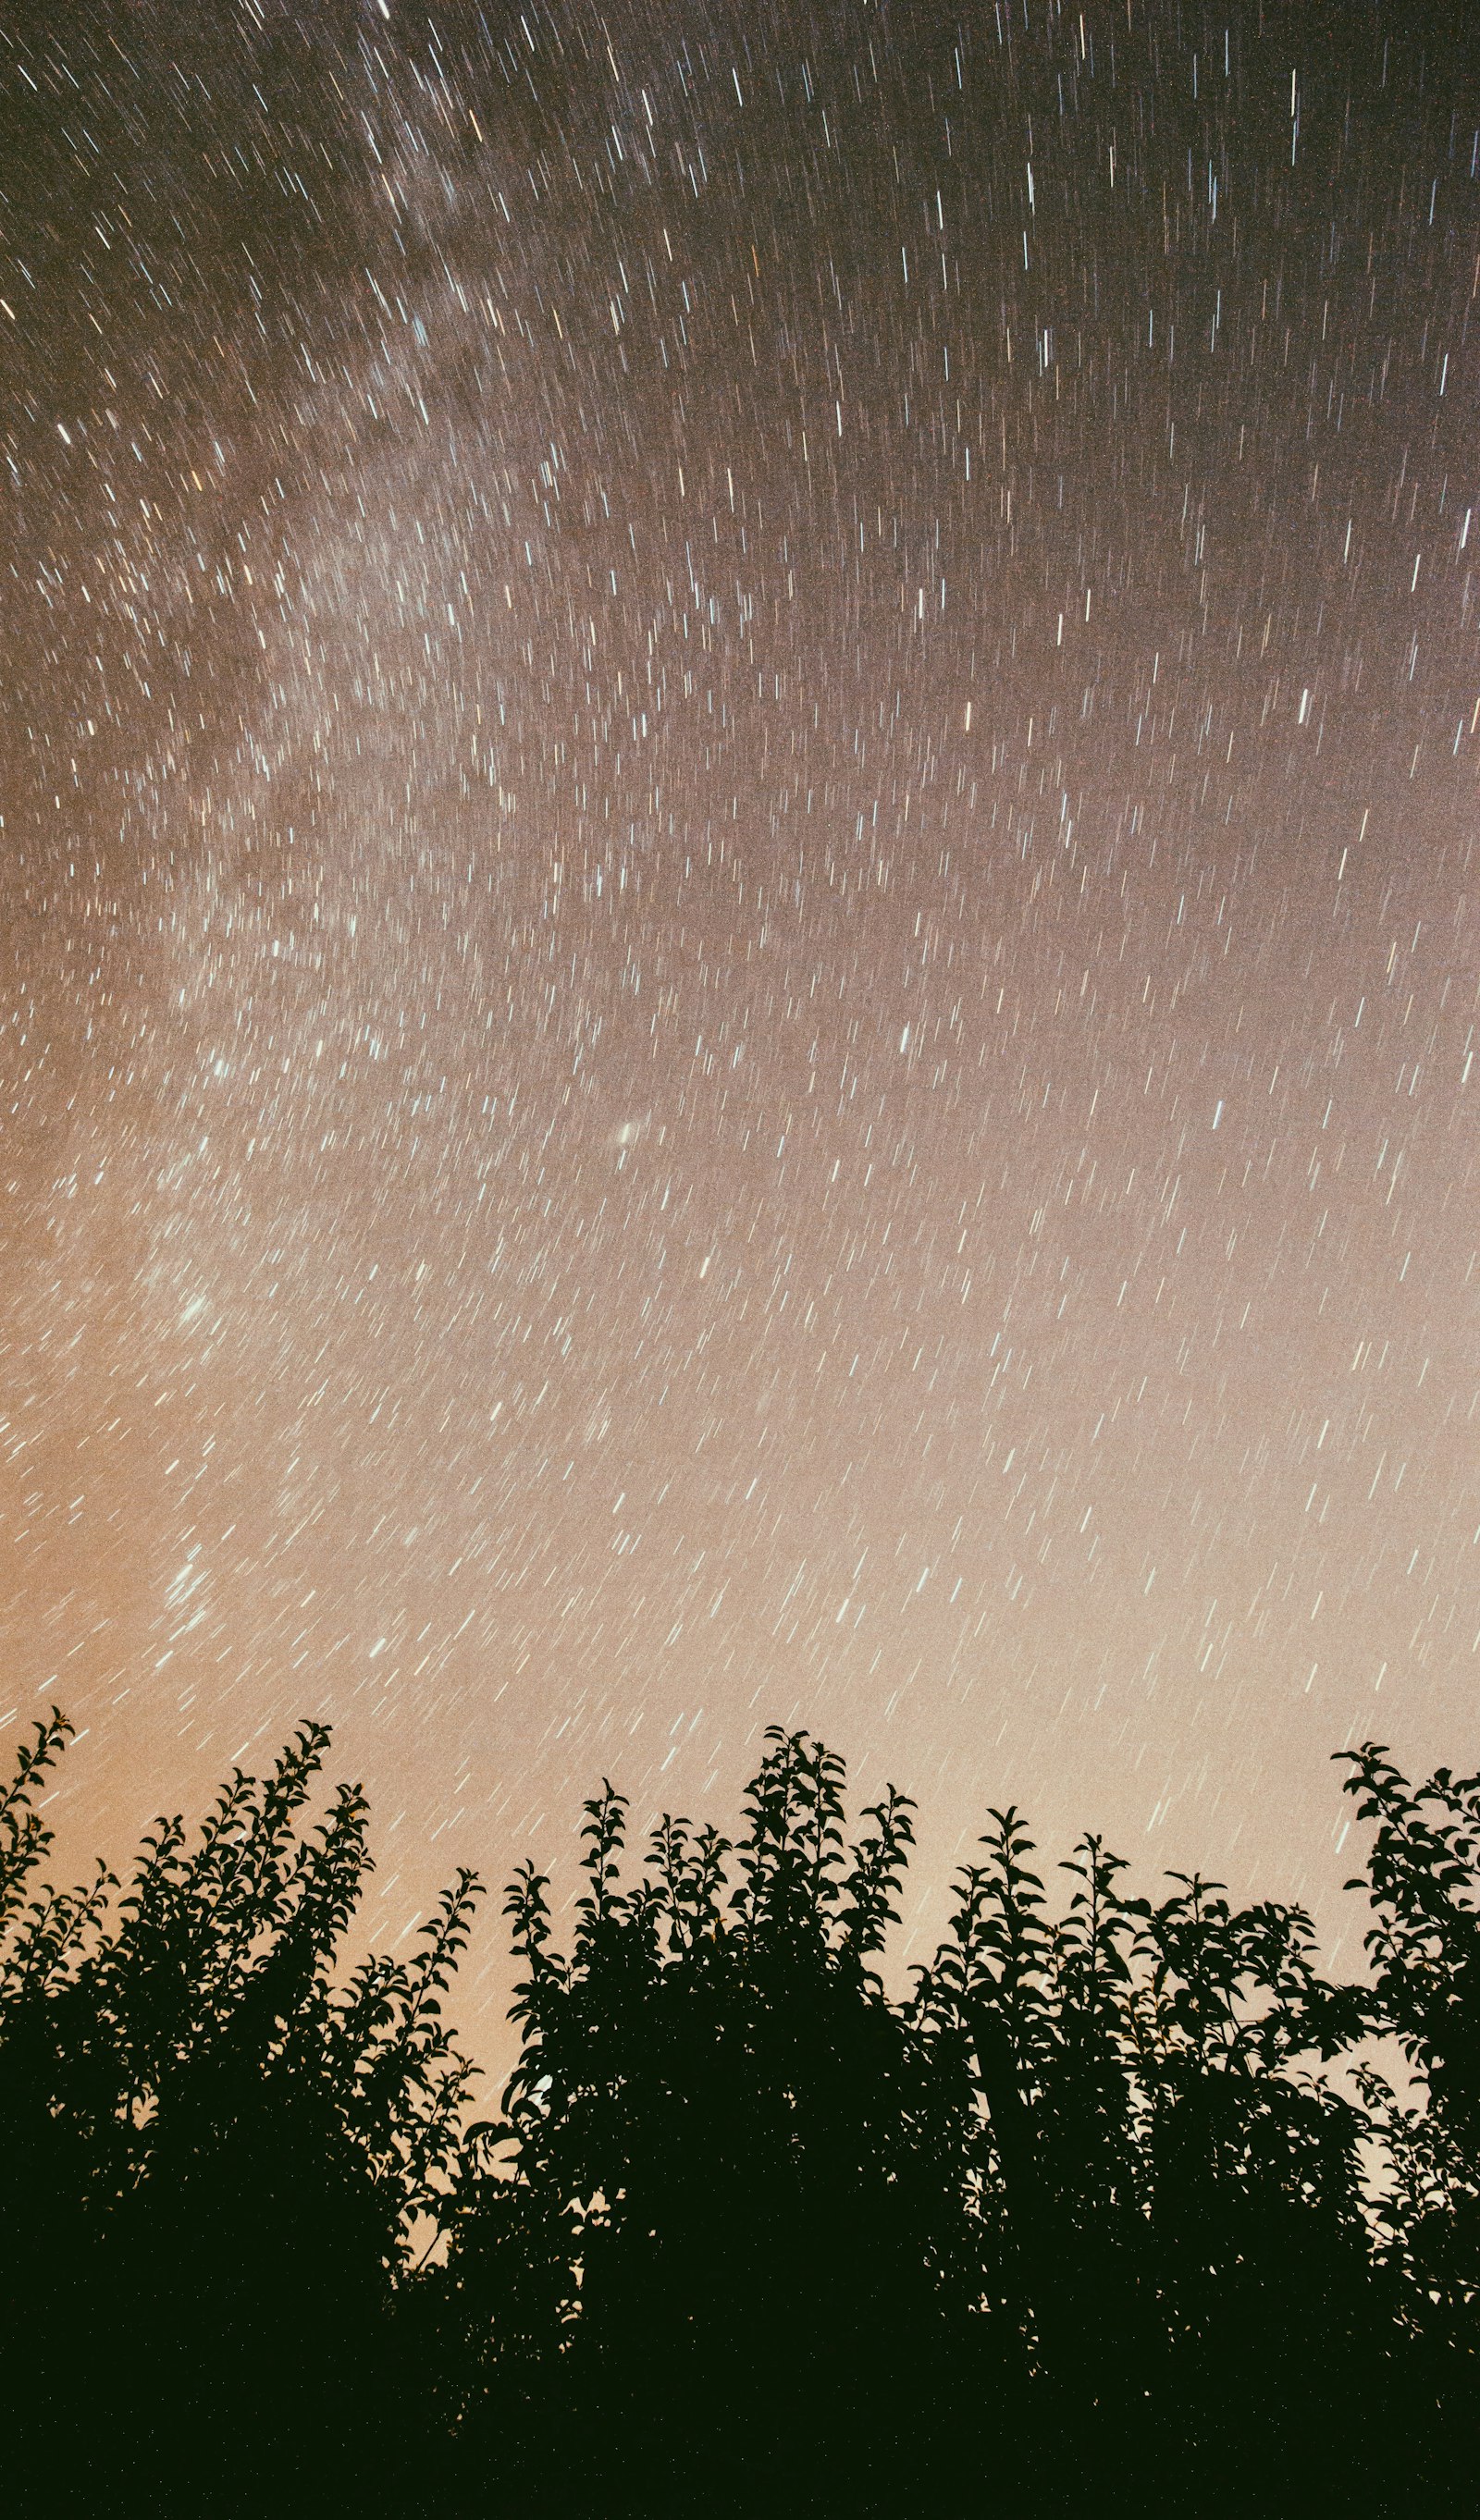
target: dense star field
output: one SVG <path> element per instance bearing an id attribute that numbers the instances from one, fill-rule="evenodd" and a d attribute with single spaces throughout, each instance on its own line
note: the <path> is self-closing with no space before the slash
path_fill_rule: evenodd
<path id="1" fill-rule="evenodd" d="M 58 1699 L 84 1732 L 56 1808 L 67 1845 L 125 1855 L 142 1822 L 322 1715 L 377 1810 L 378 1935 L 397 1936 L 450 1865 L 569 1855 L 576 1803 L 608 1772 L 635 1805 L 727 1818 L 768 1723 L 805 1724 L 922 1804 L 907 1924 L 922 1958 L 988 1802 L 1020 1801 L 1052 1855 L 1091 1823 L 1135 1859 L 1314 1903 L 1332 1943 L 1344 1924 L 1334 1747 L 1376 1734 L 1410 1767 L 1476 1764 L 1480 1577 L 1476 766 L 1480 756 L 1480 46 L 1462 8 L 1009 4 L 537 6 L 18 0 L 0 24 L 0 592 L 7 698 L 0 727 L 0 1427 L 5 1731 Z M 462 1994 L 495 2044 L 508 1967 L 485 1923 Z"/>

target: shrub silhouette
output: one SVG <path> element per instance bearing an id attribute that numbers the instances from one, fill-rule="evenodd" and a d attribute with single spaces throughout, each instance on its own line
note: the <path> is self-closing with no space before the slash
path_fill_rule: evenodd
<path id="1" fill-rule="evenodd" d="M 370 1868 L 364 1797 L 344 1785 L 310 1815 L 329 1733 L 305 1724 L 263 1778 L 233 1773 L 199 1829 L 157 1822 L 124 1884 L 101 1866 L 74 1891 L 37 1886 L 52 1843 L 42 1804 L 69 1730 L 56 1714 L 23 1742 L 0 1803 L 0 2380 L 8 2507 L 24 2511 L 300 2512 L 342 2501 L 368 2512 L 740 2513 L 1163 2512 L 1428 2511 L 1470 2507 L 1480 2291 L 1480 1779 L 1408 1781 L 1376 1743 L 1350 1754 L 1346 1787 L 1371 1830 L 1368 1984 L 1329 1985 L 1300 1908 L 1231 1905 L 1220 1884 L 1174 1872 L 1158 1902 L 1130 1894 L 1122 1861 L 1086 1835 L 1052 1900 L 1020 1814 L 996 1810 L 956 1889 L 942 1944 L 899 2002 L 877 1975 L 913 1843 L 912 1802 L 891 1785 L 849 1837 L 842 1761 L 805 1732 L 770 1732 L 736 1841 L 665 1814 L 633 1863 L 625 1799 L 608 1781 L 587 1805 L 569 1956 L 555 1948 L 547 1878 L 525 1862 L 509 1886 L 520 2050 L 495 2119 L 471 2121 L 472 2068 L 442 2017 L 480 1885 L 458 1872 L 408 1959 L 344 1955 Z M 1377 2040 L 1402 2047 L 1410 2087 L 1378 2071 Z"/>
<path id="2" fill-rule="evenodd" d="M 551 1953 L 545 1880 L 526 1867 L 508 1900 L 524 1973 L 516 2001 L 525 2040 L 499 2127 L 477 2131 L 486 2162 L 466 2189 L 445 2283 L 470 2335 L 520 2356 L 538 2391 L 561 2369 L 561 2404 L 602 2410 L 530 2452 L 527 2494 L 613 2510 L 665 2508 L 699 2498 L 738 2508 L 764 2495 L 805 2509 L 863 2459 L 876 2476 L 919 2450 L 899 2440 L 898 2365 L 942 2323 L 929 2216 L 941 2204 L 919 2138 L 936 2100 L 919 2039 L 886 2000 L 873 1971 L 912 1835 L 908 1800 L 890 1791 L 854 1847 L 843 1846 L 841 1762 L 804 1736 L 777 1734 L 748 1794 L 738 1847 L 666 1816 L 651 1836 L 646 1868 L 629 1890 L 619 1886 L 627 1806 L 609 1785 L 586 1807 L 586 1882 L 569 1960 Z M 716 2440 L 726 2441 L 724 2479 L 714 2476 Z"/>
<path id="3" fill-rule="evenodd" d="M 193 1842 L 179 1818 L 156 1823 L 124 1890 L 101 1866 L 86 1891 L 26 1893 L 50 1841 L 35 1801 L 69 1729 L 56 1714 L 22 1749 L 0 1818 L 0 2220 L 9 2272 L 3 2340 L 12 2487 L 39 2503 L 105 2509 L 168 2489 L 179 2508 L 260 2511 L 349 2468 L 380 2476 L 391 2450 L 393 2287 L 419 2227 L 444 2210 L 471 2069 L 442 2025 L 438 2005 L 464 1945 L 478 1883 L 460 1873 L 409 1962 L 373 1958 L 341 1977 L 340 1949 L 370 1868 L 363 1797 L 342 1785 L 317 1827 L 302 1819 L 329 1733 L 306 1724 L 261 1781 L 234 1773 Z M 81 2385 L 86 2422 L 61 2421 Z"/>
<path id="4" fill-rule="evenodd" d="M 1343 1785 L 1375 1831 L 1367 1868 L 1347 1886 L 1367 1892 L 1374 1921 L 1365 1939 L 1374 1976 L 1362 2003 L 1368 2028 L 1400 2043 L 1414 2084 L 1407 2098 L 1368 2061 L 1358 2071 L 1368 2132 L 1383 2165 L 1373 2215 L 1375 2258 L 1395 2286 L 1394 2314 L 1411 2343 L 1409 2428 L 1418 2437 L 1440 2498 L 1461 2475 L 1472 2499 L 1473 2447 L 1480 2415 L 1480 1777 L 1458 1778 L 1443 1767 L 1425 1783 L 1411 1787 L 1380 1743 L 1340 1755 L 1350 1771 Z"/>

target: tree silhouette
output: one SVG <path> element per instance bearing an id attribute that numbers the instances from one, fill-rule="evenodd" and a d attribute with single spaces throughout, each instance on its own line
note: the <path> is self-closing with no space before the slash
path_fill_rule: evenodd
<path id="1" fill-rule="evenodd" d="M 343 1977 L 339 1952 L 370 1868 L 363 1796 L 341 1785 L 317 1827 L 301 1820 L 329 1734 L 306 1724 L 261 1781 L 234 1772 L 193 1842 L 179 1818 L 155 1823 L 124 1891 L 102 1867 L 87 1891 L 25 1893 L 48 1843 L 35 1797 L 68 1732 L 57 1715 L 23 1750 L 0 1818 L 0 1900 L 8 1929 L 0 1974 L 0 2227 L 8 2267 L 3 2352 L 13 2488 L 53 2507 L 108 2508 L 129 2475 L 183 2509 L 259 2511 L 284 2498 L 306 2505 L 330 2473 L 381 2478 L 393 2452 L 392 2288 L 419 2226 L 444 2211 L 471 2068 L 440 2022 L 439 2003 L 465 1942 L 477 1882 L 460 1873 L 410 1961 L 371 1958 Z M 88 2415 L 83 2431 L 57 2420 L 84 2373 Z"/>
<path id="2" fill-rule="evenodd" d="M 509 1885 L 520 2049 L 495 2118 L 471 2120 L 471 2067 L 442 2016 L 480 1885 L 460 1871 L 406 1958 L 344 1952 L 371 1867 L 364 1797 L 346 1784 L 310 1813 L 329 1733 L 305 1724 L 261 1779 L 233 1773 L 199 1829 L 157 1822 L 125 1883 L 102 1867 L 72 1891 L 37 1886 L 53 1841 L 43 1806 L 69 1729 L 56 1713 L 22 1744 L 0 1803 L 0 2419 L 8 2507 L 24 2511 L 303 2512 L 349 2501 L 365 2513 L 740 2514 L 1140 2513 L 1433 2512 L 1471 2505 L 1480 2262 L 1480 1778 L 1409 1783 L 1379 1744 L 1350 1754 L 1346 1786 L 1371 1828 L 1368 1983 L 1329 1985 L 1299 1907 L 1232 1907 L 1221 1884 L 1176 1872 L 1151 1902 L 1096 1835 L 1080 1839 L 1052 1900 L 1020 1813 L 993 1810 L 933 1958 L 895 2001 L 877 1973 L 913 1843 L 913 1803 L 891 1785 L 850 1838 L 842 1760 L 805 1732 L 771 1730 L 736 1840 L 665 1814 L 630 1862 L 627 1802 L 608 1780 L 585 1806 L 569 1954 L 555 1947 L 548 1878 L 526 1861 Z"/>
<path id="3" fill-rule="evenodd" d="M 516 2002 L 525 2040 L 499 2127 L 478 2132 L 487 2163 L 471 2181 L 446 2280 L 470 2332 L 509 2340 L 548 2390 L 552 2365 L 562 2366 L 559 2402 L 602 2408 L 601 2420 L 565 2429 L 563 2472 L 553 2482 L 549 2449 L 529 2459 L 554 2500 L 586 2493 L 609 2510 L 676 2508 L 701 2494 L 738 2508 L 768 2493 L 789 2508 L 822 2507 L 864 2454 L 876 2474 L 898 2453 L 886 2372 L 936 2324 L 926 2209 L 936 2201 L 907 2134 L 932 2097 L 919 2042 L 886 2001 L 870 1963 L 883 1942 L 912 1835 L 909 1801 L 890 1789 L 856 1845 L 844 1847 L 841 1763 L 820 1743 L 778 1732 L 749 1790 L 738 1846 L 666 1815 L 652 1833 L 645 1872 L 626 1890 L 619 1883 L 627 1806 L 609 1785 L 585 1807 L 586 1881 L 569 1960 L 551 1954 L 545 1880 L 525 1868 L 508 1901 L 525 1972 Z M 561 2281 L 532 2283 L 529 2257 L 559 2235 Z M 726 2442 L 723 2480 L 714 2473 L 717 2441 Z M 580 2471 L 595 2447 L 601 2473 Z"/>
<path id="4" fill-rule="evenodd" d="M 1374 1920 L 1365 1939 L 1374 1976 L 1365 2006 L 1368 2028 L 1398 2043 L 1409 2065 L 1413 2088 L 1406 2096 L 1369 2061 L 1358 2076 L 1379 2167 L 1373 2216 L 1377 2261 L 1395 2284 L 1395 2316 L 1413 2345 L 1409 2428 L 1418 2439 L 1436 2506 L 1462 2477 L 1468 2495 L 1480 2407 L 1480 1778 L 1456 1778 L 1446 1767 L 1415 1787 L 1394 1766 L 1384 1744 L 1368 1743 L 1340 1756 L 1350 1770 L 1343 1786 L 1375 1830 L 1368 1867 L 1347 1886 L 1367 1891 Z"/>

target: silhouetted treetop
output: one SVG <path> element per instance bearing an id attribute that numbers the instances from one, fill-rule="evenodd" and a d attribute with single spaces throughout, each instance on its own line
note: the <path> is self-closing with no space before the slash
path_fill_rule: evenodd
<path id="1" fill-rule="evenodd" d="M 167 2512 L 310 2510 L 331 2497 L 384 2513 L 512 2508 L 567 2520 L 752 2512 L 966 2514 L 1013 2501 L 1040 2513 L 1346 2509 L 1408 2514 L 1467 2507 L 1480 2364 L 1480 1778 L 1408 1780 L 1378 1743 L 1348 1754 L 1345 1785 L 1368 1828 L 1369 1981 L 1331 1985 L 1301 1907 L 1233 1903 L 1222 1883 L 1177 1870 L 1148 1898 L 1093 1832 L 1051 1874 L 1015 1806 L 992 1809 L 932 1958 L 895 2001 L 878 1974 L 914 1844 L 913 1801 L 891 1784 L 850 1831 L 844 1762 L 808 1732 L 770 1729 L 735 1838 L 665 1812 L 629 1857 L 629 1801 L 608 1778 L 583 1806 L 568 1949 L 559 1947 L 546 1874 L 525 1859 L 508 1885 L 519 2050 L 495 2115 L 471 2117 L 472 2065 L 444 2015 L 481 1886 L 460 1869 L 406 1956 L 347 1952 L 371 1868 L 365 1796 L 348 1782 L 315 1802 L 330 1733 L 305 1722 L 262 1777 L 233 1771 L 199 1827 L 160 1818 L 121 1883 L 103 1863 L 74 1890 L 46 1887 L 46 1799 L 71 1732 L 56 1710 L 24 1737 L 0 1795 L 0 2364 L 10 2498 L 18 2511 L 125 2508 L 142 2474 Z M 85 2422 L 67 2440 L 34 2420 L 84 2373 Z M 1413 2080 L 1401 2094 L 1380 2070 L 1380 2039 L 1400 2041 Z"/>

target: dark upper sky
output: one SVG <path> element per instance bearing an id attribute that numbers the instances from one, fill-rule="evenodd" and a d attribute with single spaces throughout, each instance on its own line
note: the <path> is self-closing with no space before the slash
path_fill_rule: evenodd
<path id="1" fill-rule="evenodd" d="M 923 1938 L 989 1801 L 1024 1801 L 1052 1853 L 1095 1823 L 1147 1871 L 1179 1863 L 1340 1912 L 1333 1747 L 1374 1732 L 1413 1763 L 1476 1762 L 1480 1577 L 1476 766 L 1480 758 L 1480 50 L 1470 19 L 1413 6 L 931 5 L 508 7 L 22 0 L 0 26 L 0 596 L 8 699 L 0 734 L 0 1388 L 7 1718 L 57 1697 L 85 1728 L 61 1807 L 75 1837 L 122 1853 L 142 1821 L 322 1712 L 375 1799 L 384 1934 L 452 1864 L 565 1854 L 577 1801 L 608 1771 L 637 1806 L 727 1812 L 767 1721 L 805 1722 L 923 1805 L 911 1916 Z M 503 1972 L 494 1923 L 478 1942 L 494 2010 Z"/>

